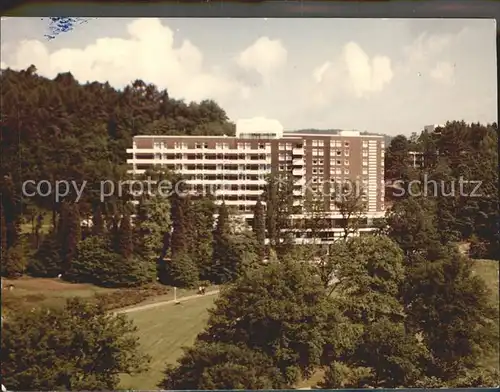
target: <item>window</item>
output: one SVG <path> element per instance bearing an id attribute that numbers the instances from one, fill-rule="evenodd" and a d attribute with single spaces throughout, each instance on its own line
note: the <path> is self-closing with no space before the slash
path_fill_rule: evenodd
<path id="1" fill-rule="evenodd" d="M 318 146 L 319 146 L 323 147 L 324 145 L 324 141 L 323 140 L 319 140 L 318 142 Z"/>
<path id="2" fill-rule="evenodd" d="M 345 149 L 347 150 L 344 150 L 344 156 L 349 156 L 350 154 L 350 153 L 349 149 Z"/>
<path id="3" fill-rule="evenodd" d="M 365 168 L 364 167 L 362 171 L 363 175 L 367 175 L 368 174 L 368 170 Z"/>
<path id="4" fill-rule="evenodd" d="M 339 156 L 343 153 L 339 150 L 337 150 L 336 153 L 337 156 Z"/>
<path id="5" fill-rule="evenodd" d="M 349 142 L 346 141 L 344 144 L 345 147 L 349 147 Z"/>
<path id="6" fill-rule="evenodd" d="M 368 141 L 363 141 L 362 144 L 363 148 L 369 147 L 368 146 Z"/>
<path id="7" fill-rule="evenodd" d="M 258 147 L 260 149 L 265 149 L 265 144 L 261 143 L 260 143 Z"/>
<path id="8" fill-rule="evenodd" d="M 324 173 L 324 169 L 322 168 L 319 169 L 319 174 L 323 174 Z"/>
<path id="9" fill-rule="evenodd" d="M 336 147 L 341 147 L 342 145 L 341 141 L 339 140 L 338 139 L 335 143 Z"/>
<path id="10" fill-rule="evenodd" d="M 368 166 L 368 162 L 365 160 L 363 160 L 362 165 L 364 166 Z"/>
<path id="11" fill-rule="evenodd" d="M 319 160 L 319 165 L 323 165 L 324 163 L 324 161 L 323 160 Z"/>
<path id="12" fill-rule="evenodd" d="M 315 165 L 317 164 L 317 160 L 313 160 L 312 162 L 314 166 Z"/>
<path id="13" fill-rule="evenodd" d="M 330 166 L 334 166 L 336 162 L 335 160 L 331 160 L 330 162 Z"/>
<path id="14" fill-rule="evenodd" d="M 344 162 L 344 165 L 347 165 L 345 166 L 349 165 L 349 161 L 347 158 Z"/>
<path id="15" fill-rule="evenodd" d="M 344 169 L 344 174 L 349 174 L 349 169 L 345 168 L 347 169 Z"/>
<path id="16" fill-rule="evenodd" d="M 279 150 L 285 150 L 285 145 L 284 144 L 280 144 L 279 146 Z"/>
<path id="17" fill-rule="evenodd" d="M 337 160 L 336 163 L 337 165 L 341 165 L 341 161 L 339 160 Z"/>
<path id="18" fill-rule="evenodd" d="M 196 143 L 195 145 L 195 149 L 201 149 L 202 147 L 203 146 L 199 143 Z"/>
<path id="19" fill-rule="evenodd" d="M 367 150 L 363 150 L 362 155 L 363 157 L 367 157 L 368 155 L 368 151 Z"/>
<path id="20" fill-rule="evenodd" d="M 292 149 L 292 144 L 291 143 L 287 143 L 286 145 L 286 149 L 289 149 L 287 150 Z"/>
<path id="21" fill-rule="evenodd" d="M 315 174 L 317 174 L 317 169 L 312 169 L 312 173 Z"/>
<path id="22" fill-rule="evenodd" d="M 342 169 L 340 168 L 336 168 L 336 174 L 338 175 L 342 174 Z"/>

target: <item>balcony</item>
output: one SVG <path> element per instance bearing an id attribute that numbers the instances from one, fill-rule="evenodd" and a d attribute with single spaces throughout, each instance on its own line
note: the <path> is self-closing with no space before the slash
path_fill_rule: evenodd
<path id="1" fill-rule="evenodd" d="M 303 147 L 301 148 L 293 148 L 292 153 L 294 155 L 299 156 L 303 156 L 304 154 L 304 149 Z"/>
<path id="2" fill-rule="evenodd" d="M 305 174 L 305 170 L 302 168 L 295 168 L 292 170 L 292 174 L 295 176 L 304 176 Z"/>
<path id="3" fill-rule="evenodd" d="M 301 158 L 295 158 L 292 160 L 292 164 L 295 166 L 303 166 L 305 163 L 303 159 Z"/>

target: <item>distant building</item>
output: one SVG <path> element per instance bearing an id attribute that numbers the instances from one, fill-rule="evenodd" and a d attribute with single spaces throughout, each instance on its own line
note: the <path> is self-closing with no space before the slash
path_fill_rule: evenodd
<path id="1" fill-rule="evenodd" d="M 219 205 L 223 200 L 227 206 L 237 210 L 250 224 L 253 217 L 253 208 L 265 188 L 267 176 L 272 173 L 291 172 L 294 182 L 294 204 L 300 211 L 291 217 L 298 221 L 306 219 L 304 203 L 307 188 L 315 193 L 323 189 L 324 207 L 332 228 L 323 236 L 323 241 L 329 241 L 341 235 L 342 229 L 338 226 L 342 217 L 334 204 L 333 183 L 357 182 L 365 190 L 367 209 L 366 219 L 370 220 L 383 217 L 385 213 L 384 200 L 384 137 L 380 135 L 363 135 L 356 131 L 341 131 L 329 134 L 285 132 L 278 122 L 269 124 L 265 127 L 256 128 L 252 123 L 242 120 L 237 123 L 235 137 L 219 136 L 134 136 L 132 148 L 126 150 L 130 157 L 126 162 L 131 165 L 130 173 L 137 175 L 144 174 L 147 169 L 155 166 L 180 173 L 195 190 L 201 194 L 212 193 Z M 304 240 L 304 233 L 297 235 L 297 242 Z"/>

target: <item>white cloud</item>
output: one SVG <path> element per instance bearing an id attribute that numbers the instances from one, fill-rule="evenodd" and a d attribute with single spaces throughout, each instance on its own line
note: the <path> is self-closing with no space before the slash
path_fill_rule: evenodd
<path id="1" fill-rule="evenodd" d="M 454 80 L 455 68 L 451 63 L 447 62 L 438 62 L 435 67 L 431 71 L 430 76 L 434 79 L 445 84 L 453 84 Z"/>
<path id="2" fill-rule="evenodd" d="M 14 69 L 23 69 L 32 64 L 36 66 L 39 74 L 52 78 L 60 72 L 70 71 L 79 82 L 96 81 L 107 82 L 116 87 L 122 87 L 136 79 L 141 79 L 148 83 L 154 83 L 160 88 L 167 88 L 174 97 L 190 100 L 199 100 L 207 98 L 221 98 L 236 94 L 243 96 L 248 95 L 248 91 L 236 81 L 228 78 L 227 74 L 205 67 L 202 52 L 188 40 L 184 40 L 179 46 L 174 44 L 174 32 L 168 27 L 162 24 L 159 19 L 145 18 L 135 20 L 128 25 L 129 37 L 125 39 L 108 37 L 98 39 L 92 44 L 82 49 L 65 48 L 50 53 L 46 43 L 36 40 L 22 41 L 13 53 L 2 53 L 2 57 L 7 65 Z"/>
<path id="3" fill-rule="evenodd" d="M 315 84 L 312 101 L 318 104 L 324 104 L 331 100 L 334 95 L 348 93 L 357 98 L 362 98 L 367 97 L 374 93 L 381 92 L 387 84 L 391 82 L 393 75 L 391 60 L 385 56 L 375 56 L 371 59 L 358 44 L 354 42 L 350 42 L 343 47 L 339 56 L 333 61 L 328 61 L 313 70 L 313 77 Z"/>
<path id="4" fill-rule="evenodd" d="M 429 59 L 439 55 L 449 46 L 455 37 L 451 34 L 437 34 L 429 35 L 428 33 L 424 32 L 416 38 L 414 42 L 404 48 L 403 51 L 408 61 L 409 65 L 418 66 L 427 63 Z"/>
<path id="5" fill-rule="evenodd" d="M 278 134 L 283 133 L 283 126 L 278 120 L 274 119 L 270 119 L 263 117 L 252 117 L 254 118 L 243 119 L 239 119 L 236 123 L 236 134 L 243 133 L 257 133 L 265 131 L 266 132 L 274 132 Z"/>
<path id="6" fill-rule="evenodd" d="M 359 45 L 353 42 L 349 42 L 344 48 L 343 53 L 343 60 L 346 64 L 351 84 L 356 96 L 362 97 L 369 93 L 381 91 L 385 84 L 389 83 L 393 76 L 391 65 L 391 60 L 385 56 L 376 56 L 371 60 Z"/>
<path id="7" fill-rule="evenodd" d="M 239 66 L 245 70 L 258 72 L 262 77 L 267 78 L 278 69 L 286 64 L 287 60 L 287 51 L 280 40 L 272 40 L 267 37 L 260 37 L 250 46 L 244 50 L 237 56 L 236 61 Z"/>

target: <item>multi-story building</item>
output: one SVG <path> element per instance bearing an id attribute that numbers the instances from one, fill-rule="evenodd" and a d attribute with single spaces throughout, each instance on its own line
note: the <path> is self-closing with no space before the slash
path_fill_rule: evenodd
<path id="1" fill-rule="evenodd" d="M 253 207 L 265 189 L 267 175 L 285 171 L 292 174 L 294 183 L 294 205 L 298 207 L 298 212 L 291 217 L 296 220 L 306 220 L 308 216 L 304 208 L 304 202 L 307 190 L 314 192 L 323 192 L 320 197 L 324 202 L 325 215 L 332 223 L 323 236 L 326 242 L 342 232 L 339 222 L 344 218 L 336 208 L 333 184 L 349 182 L 363 188 L 366 205 L 367 226 L 364 230 L 370 230 L 370 220 L 384 216 L 384 140 L 382 136 L 362 135 L 355 131 L 342 131 L 332 134 L 284 132 L 280 125 L 270 129 L 253 129 L 250 124 L 243 120 L 237 122 L 236 136 L 135 136 L 132 148 L 126 151 L 132 156 L 127 162 L 131 165 L 131 174 L 143 174 L 149 167 L 156 166 L 180 173 L 197 191 L 214 195 L 218 204 L 224 201 L 227 206 L 238 210 L 250 223 L 253 217 Z M 297 233 L 298 241 L 305 237 L 303 233 Z"/>

